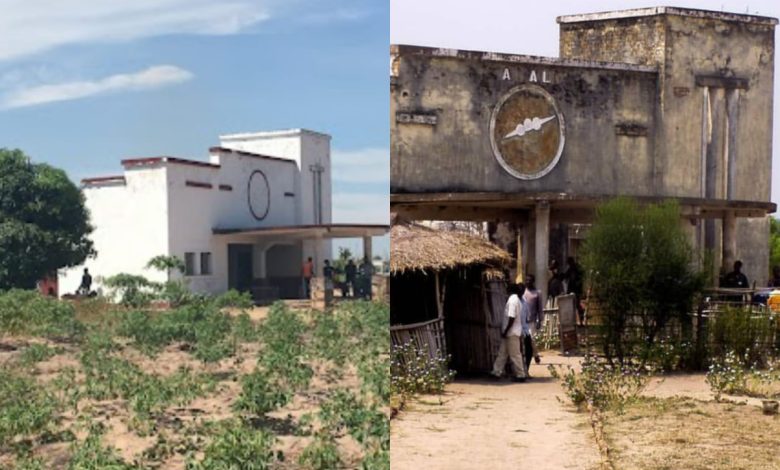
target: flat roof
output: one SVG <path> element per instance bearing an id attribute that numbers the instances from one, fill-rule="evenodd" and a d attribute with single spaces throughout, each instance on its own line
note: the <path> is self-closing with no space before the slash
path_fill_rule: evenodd
<path id="1" fill-rule="evenodd" d="M 240 140 L 264 138 L 270 138 L 290 136 L 295 136 L 303 134 L 308 134 L 331 139 L 330 134 L 323 133 L 301 128 L 295 128 L 293 129 L 271 131 L 264 131 L 240 133 L 225 134 L 219 136 L 219 140 Z"/>
<path id="2" fill-rule="evenodd" d="M 210 153 L 231 153 L 236 155 L 249 157 L 254 158 L 266 159 L 280 161 L 293 164 L 297 163 L 293 160 L 288 158 L 273 156 L 242 150 L 233 149 L 219 146 L 214 146 L 209 148 Z"/>
<path id="3" fill-rule="evenodd" d="M 196 166 L 216 169 L 220 168 L 220 165 L 204 161 L 192 160 L 175 157 L 165 156 L 159 156 L 157 157 L 142 157 L 130 158 L 121 160 L 121 164 L 125 167 L 136 167 L 154 165 L 165 163 L 171 163 L 176 164 Z"/>
<path id="4" fill-rule="evenodd" d="M 331 224 L 296 225 L 266 227 L 232 228 L 217 227 L 212 229 L 213 235 L 280 236 L 295 239 L 336 238 L 356 238 L 366 236 L 381 236 L 389 232 L 391 226 L 378 224 L 355 224 L 333 223 Z"/>
<path id="5" fill-rule="evenodd" d="M 391 48 L 391 55 L 401 55 L 405 54 L 447 58 L 452 58 L 493 62 L 505 62 L 519 64 L 588 68 L 649 73 L 657 73 L 657 66 L 632 64 L 620 62 L 610 62 L 565 58 L 558 58 L 526 55 L 485 51 L 453 49 L 401 44 L 393 44 Z"/>
<path id="6" fill-rule="evenodd" d="M 774 26 L 778 24 L 778 18 L 746 14 L 742 14 L 727 12 L 685 8 L 662 6 L 657 7 L 630 9 L 602 12 L 581 14 L 565 15 L 556 18 L 557 23 L 562 24 L 611 20 L 618 19 L 665 15 L 672 15 L 699 18 L 715 19 L 726 21 L 770 25 Z"/>

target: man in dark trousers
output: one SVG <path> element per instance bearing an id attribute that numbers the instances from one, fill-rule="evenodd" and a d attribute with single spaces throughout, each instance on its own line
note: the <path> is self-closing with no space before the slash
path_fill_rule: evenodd
<path id="1" fill-rule="evenodd" d="M 567 257 L 567 263 L 568 267 L 564 275 L 565 281 L 566 279 L 568 293 L 575 295 L 575 306 L 577 310 L 580 325 L 584 324 L 584 310 L 581 304 L 582 294 L 583 288 L 582 273 L 574 257 Z"/>
<path id="2" fill-rule="evenodd" d="M 345 297 L 349 297 L 351 291 L 353 298 L 357 293 L 357 287 L 355 283 L 357 271 L 357 267 L 352 259 L 349 259 L 345 268 L 345 279 L 346 283 L 345 292 Z"/>

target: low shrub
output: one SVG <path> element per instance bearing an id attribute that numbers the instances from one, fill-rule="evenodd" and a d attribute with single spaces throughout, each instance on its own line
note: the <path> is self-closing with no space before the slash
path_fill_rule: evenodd
<path id="1" fill-rule="evenodd" d="M 710 348 L 710 358 L 717 360 L 724 360 L 728 354 L 733 352 L 741 362 L 743 366 L 749 367 L 753 365 L 765 366 L 770 358 L 778 354 L 774 347 L 773 340 L 777 327 L 778 320 L 776 316 L 737 307 L 727 307 L 717 313 L 708 325 Z"/>
<path id="2" fill-rule="evenodd" d="M 236 410 L 250 413 L 260 416 L 285 405 L 292 399 L 292 392 L 288 389 L 281 387 L 268 373 L 261 369 L 256 369 L 252 373 L 241 376 L 241 383 L 242 391 L 233 406 Z"/>
<path id="3" fill-rule="evenodd" d="M 612 410 L 620 412 L 627 403 L 633 400 L 644 390 L 648 383 L 651 375 L 651 371 L 642 366 L 626 362 L 622 365 L 616 364 L 612 365 L 606 362 L 597 360 L 587 355 L 582 363 L 580 373 L 568 365 L 565 371 L 560 371 L 550 364 L 549 369 L 552 376 L 561 380 L 566 396 L 579 410 L 589 406 L 599 410 Z"/>
<path id="4" fill-rule="evenodd" d="M 84 441 L 75 443 L 72 447 L 72 456 L 68 466 L 68 470 L 101 470 L 105 469 L 118 470 L 139 470 L 139 467 L 125 462 L 116 452 L 112 447 L 105 447 L 102 441 L 102 437 L 104 430 L 102 426 L 98 425 L 93 425 L 90 429 L 89 433 Z"/>
<path id="5" fill-rule="evenodd" d="M 391 393 L 404 395 L 432 393 L 443 393 L 444 386 L 455 376 L 455 371 L 449 370 L 448 365 L 448 359 L 444 357 L 431 357 L 428 352 L 428 348 L 419 349 L 411 342 L 393 347 L 390 366 L 391 376 Z"/>
<path id="6" fill-rule="evenodd" d="M 282 452 L 274 452 L 273 447 L 276 441 L 275 436 L 265 430 L 253 428 L 241 420 L 233 419 L 217 424 L 214 437 L 205 449 L 203 458 L 200 462 L 190 461 L 187 466 L 188 470 L 265 470 L 274 467 L 274 463 L 283 460 Z"/>
<path id="7" fill-rule="evenodd" d="M 344 467 L 341 457 L 338 446 L 333 435 L 327 432 L 318 432 L 312 442 L 305 447 L 302 453 L 299 457 L 298 462 L 302 468 L 314 470 L 327 470 Z"/>
<path id="8" fill-rule="evenodd" d="M 71 340 L 80 336 L 84 331 L 84 326 L 76 320 L 74 307 L 66 302 L 60 301 L 54 298 L 40 295 L 37 291 L 17 290 L 12 290 L 0 294 L 0 330 L 12 334 L 19 334 Z"/>
<path id="9" fill-rule="evenodd" d="M 59 409 L 59 403 L 50 391 L 38 384 L 33 379 L 4 368 L 0 368 L 0 447 L 6 446 L 16 439 L 23 438 L 29 438 L 46 430 L 54 423 Z"/>

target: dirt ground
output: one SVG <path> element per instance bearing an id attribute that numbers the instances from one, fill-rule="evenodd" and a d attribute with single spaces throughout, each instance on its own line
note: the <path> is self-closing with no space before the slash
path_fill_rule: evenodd
<path id="1" fill-rule="evenodd" d="M 507 468 L 556 469 L 580 469 L 597 468 L 600 458 L 585 414 L 576 414 L 574 407 L 557 399 L 564 398 L 560 384 L 550 376 L 546 365 L 576 365 L 579 359 L 563 356 L 556 352 L 550 351 L 542 354 L 542 365 L 532 364 L 530 372 L 534 378 L 525 383 L 497 382 L 486 379 L 457 380 L 448 386 L 444 396 L 427 396 L 408 402 L 405 409 L 391 422 L 391 468 L 398 470 L 414 469 L 443 470 L 486 468 L 495 470 Z"/>

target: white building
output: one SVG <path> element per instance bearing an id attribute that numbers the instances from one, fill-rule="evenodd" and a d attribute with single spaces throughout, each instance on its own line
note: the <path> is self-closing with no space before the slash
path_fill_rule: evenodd
<path id="1" fill-rule="evenodd" d="M 121 160 L 125 171 L 120 175 L 82 179 L 82 188 L 95 230 L 92 235 L 97 255 L 82 266 L 60 271 L 59 294 L 74 293 L 80 285 L 83 268 L 87 267 L 94 278 L 93 289 L 101 289 L 101 279 L 120 273 L 139 274 L 157 282 L 181 277 L 179 272 L 166 273 L 146 268 L 148 261 L 156 255 L 174 255 L 184 260 L 187 267 L 185 276 L 191 289 L 196 292 L 219 293 L 230 289 L 251 290 L 260 297 L 298 298 L 302 295 L 301 267 L 305 259 L 312 257 L 320 275 L 323 261 L 331 257 L 330 238 L 363 237 L 365 254 L 371 254 L 371 237 L 387 233 L 387 226 L 332 224 L 330 136 L 302 129 L 220 136 L 220 146 L 209 148 L 209 162 L 163 156 Z"/>

